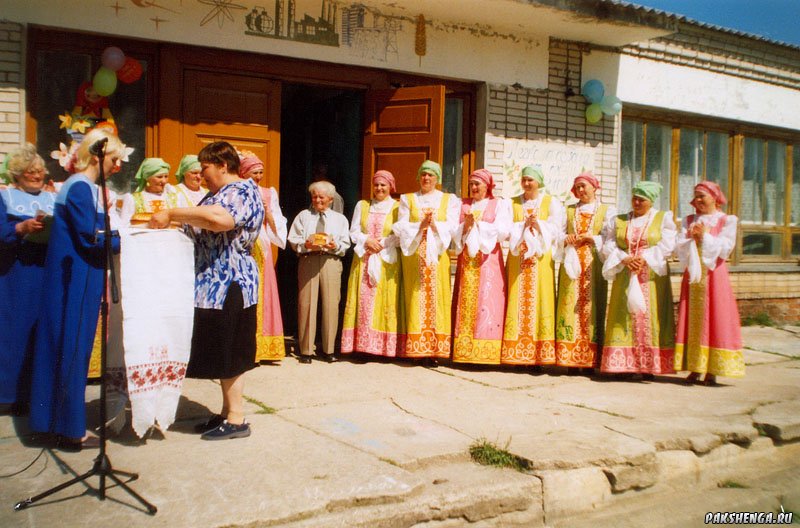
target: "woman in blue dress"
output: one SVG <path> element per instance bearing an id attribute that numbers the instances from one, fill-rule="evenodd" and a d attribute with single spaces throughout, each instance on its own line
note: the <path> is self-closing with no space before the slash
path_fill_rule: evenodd
<path id="1" fill-rule="evenodd" d="M 36 336 L 31 393 L 30 426 L 33 431 L 58 435 L 60 445 L 68 450 L 98 446 L 97 437 L 86 435 L 85 394 L 88 365 L 97 323 L 103 284 L 104 265 L 103 204 L 99 188 L 96 184 L 100 171 L 99 158 L 90 153 L 89 148 L 99 140 L 108 139 L 103 169 L 107 177 L 119 170 L 125 147 L 113 133 L 103 129 L 95 129 L 86 135 L 72 161 L 74 172 L 64 183 L 55 200 L 54 217 L 45 264 L 44 295 Z M 119 252 L 119 238 L 112 238 L 114 252 Z"/>
<path id="2" fill-rule="evenodd" d="M 38 154 L 34 145 L 28 144 L 7 154 L 6 164 L 13 185 L 0 190 L 0 300 L 0 387 L 0 405 L 10 405 L 15 414 L 24 414 L 29 401 L 31 362 L 36 323 L 41 302 L 47 239 L 48 216 L 52 219 L 55 194 L 43 190 L 46 172 L 43 159 Z"/>

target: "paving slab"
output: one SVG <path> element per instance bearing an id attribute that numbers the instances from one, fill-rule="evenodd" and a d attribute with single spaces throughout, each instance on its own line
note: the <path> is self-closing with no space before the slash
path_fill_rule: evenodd
<path id="1" fill-rule="evenodd" d="M 775 440 L 783 442 L 788 442 L 800 439 L 800 401 L 796 400 L 784 401 L 763 406 L 757 409 L 753 415 L 754 424 L 759 427 L 769 436 Z"/>
<path id="2" fill-rule="evenodd" d="M 90 468 L 96 451 L 70 454 L 46 451 L 29 472 L 3 483 L 1 495 L 0 526 L 73 526 L 82 525 L 115 526 L 226 526 L 258 522 L 275 523 L 307 518 L 347 504 L 393 501 L 411 493 L 423 483 L 418 477 L 389 463 L 339 443 L 331 450 L 332 440 L 276 416 L 255 415 L 249 417 L 254 433 L 250 438 L 232 441 L 203 442 L 194 435 L 177 433 L 168 439 L 148 441 L 147 446 L 126 446 L 110 442 L 109 453 L 114 467 L 138 472 L 141 477 L 130 485 L 160 510 L 152 517 L 142 513 L 134 500 L 118 489 L 108 490 L 109 500 L 101 501 L 86 492 L 86 487 L 80 484 L 62 491 L 20 512 L 12 512 L 12 503 L 38 493 L 69 479 L 71 472 L 82 473 Z M 20 449 L 16 439 L 5 438 L 0 453 L 0 468 L 16 468 L 37 455 L 37 449 Z M 89 482 L 97 487 L 97 478 Z"/>
<path id="3" fill-rule="evenodd" d="M 684 386 L 681 375 L 659 377 L 654 383 L 630 382 L 564 375 L 561 369 L 546 369 L 541 375 L 526 369 L 447 366 L 431 369 L 404 362 L 352 362 L 300 364 L 293 358 L 252 370 L 245 379 L 246 413 L 254 431 L 248 439 L 205 443 L 192 433 L 193 425 L 220 409 L 220 385 L 208 380 L 186 380 L 174 425 L 140 440 L 127 428 L 108 443 L 113 466 L 141 473 L 133 488 L 160 508 L 156 517 L 147 516 L 121 489 L 109 489 L 109 499 L 101 503 L 83 486 L 71 487 L 21 512 L 10 511 L 13 503 L 89 469 L 95 453 L 42 452 L 21 442 L 28 434 L 26 419 L 0 416 L 0 474 L 21 473 L 0 481 L 0 527 L 83 526 L 89 524 L 135 527 L 254 526 L 419 526 L 442 528 L 472 522 L 476 526 L 540 526 L 547 497 L 564 516 L 579 508 L 597 508 L 657 490 L 669 479 L 705 485 L 735 468 L 744 457 L 759 456 L 764 460 L 797 446 L 800 393 L 800 361 L 766 347 L 775 342 L 800 351 L 800 335 L 770 327 L 744 341 L 758 350 L 746 350 L 747 372 L 745 379 L 720 379 L 720 387 Z M 468 447 L 482 437 L 530 461 L 538 476 L 478 467 L 467 460 Z M 98 386 L 87 389 L 88 425 L 97 426 Z M 586 488 L 588 500 L 571 502 L 572 492 Z M 796 475 L 800 457 L 782 459 Z M 759 436 L 754 422 L 764 431 L 776 431 L 772 438 Z"/>
<path id="4" fill-rule="evenodd" d="M 389 400 L 378 400 L 369 402 L 339 403 L 318 407 L 292 409 L 280 412 L 283 417 L 333 440 L 341 442 L 403 467 L 416 467 L 435 461 L 461 459 L 465 461 L 472 439 L 450 427 L 412 414 L 394 404 Z"/>
<path id="5" fill-rule="evenodd" d="M 742 337 L 746 348 L 748 349 L 782 355 L 791 358 L 800 358 L 800 349 L 797 345 L 797 334 L 793 331 L 769 327 L 756 326 L 742 327 Z"/>

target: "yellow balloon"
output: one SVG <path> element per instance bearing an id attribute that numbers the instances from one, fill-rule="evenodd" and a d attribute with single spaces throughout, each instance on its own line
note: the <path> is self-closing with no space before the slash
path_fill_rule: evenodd
<path id="1" fill-rule="evenodd" d="M 591 124 L 595 124 L 601 120 L 603 115 L 602 109 L 600 103 L 593 103 L 587 106 L 585 113 L 587 123 Z"/>
<path id="2" fill-rule="evenodd" d="M 115 91 L 117 84 L 117 77 L 115 72 L 107 67 L 101 66 L 95 74 L 93 78 L 93 88 L 100 96 L 109 96 Z"/>

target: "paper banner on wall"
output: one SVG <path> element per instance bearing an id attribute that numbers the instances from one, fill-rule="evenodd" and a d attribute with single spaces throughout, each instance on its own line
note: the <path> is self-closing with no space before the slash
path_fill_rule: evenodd
<path id="1" fill-rule="evenodd" d="M 520 173 L 522 168 L 528 165 L 538 166 L 544 171 L 546 191 L 565 202 L 573 199 L 570 190 L 574 178 L 584 170 L 593 170 L 595 165 L 595 150 L 592 148 L 553 142 L 531 141 L 515 139 L 505 139 L 504 144 L 503 163 L 504 183 L 504 197 L 513 197 L 522 193 L 520 182 Z"/>

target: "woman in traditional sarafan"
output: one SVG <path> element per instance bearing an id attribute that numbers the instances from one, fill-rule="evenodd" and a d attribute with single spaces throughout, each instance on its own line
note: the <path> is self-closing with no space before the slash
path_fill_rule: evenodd
<path id="1" fill-rule="evenodd" d="M 265 211 L 264 223 L 259 232 L 258 240 L 253 249 L 253 255 L 259 268 L 260 286 L 258 302 L 259 307 L 257 325 L 256 344 L 257 348 L 256 361 L 277 361 L 285 357 L 285 348 L 282 317 L 274 262 L 272 245 L 285 250 L 287 238 L 287 219 L 283 216 L 279 203 L 278 194 L 274 187 L 264 187 L 259 185 L 258 188 Z M 245 179 L 251 179 L 258 185 L 264 176 L 264 163 L 252 152 L 240 153 L 239 177 Z"/>
<path id="2" fill-rule="evenodd" d="M 575 373 L 579 368 L 592 369 L 598 366 L 599 352 L 602 346 L 607 300 L 607 283 L 602 274 L 602 251 L 604 236 L 608 236 L 608 230 L 603 229 L 616 214 L 616 208 L 601 203 L 596 195 L 601 182 L 589 171 L 580 174 L 575 178 L 571 192 L 580 201 L 567 207 L 565 229 L 559 237 L 554 257 L 561 265 L 559 274 L 556 316 L 556 365 L 568 367 L 570 373 Z"/>
<path id="3" fill-rule="evenodd" d="M 457 228 L 460 211 L 460 200 L 454 195 L 437 190 L 436 185 L 441 178 L 441 168 L 438 163 L 427 160 L 418 169 L 419 191 L 401 195 L 397 221 L 393 228 L 400 241 L 407 337 L 405 346 L 399 355 L 411 358 L 427 359 L 426 364 L 435 365 L 435 358 L 449 358 L 451 339 L 451 306 L 450 263 L 447 251 L 454 233 Z"/>
<path id="4" fill-rule="evenodd" d="M 558 199 L 540 190 L 544 187 L 544 175 L 538 167 L 526 166 L 521 173 L 521 183 L 523 194 L 512 199 L 513 224 L 511 230 L 506 267 L 508 286 L 508 297 L 501 357 L 501 364 L 540 366 L 555 364 L 555 278 L 552 247 L 563 227 L 564 221 L 564 208 Z"/>
<path id="5" fill-rule="evenodd" d="M 641 374 L 643 379 L 653 379 L 654 375 L 674 373 L 674 319 L 668 260 L 675 248 L 676 228 L 671 211 L 659 211 L 652 207 L 661 192 L 661 185 L 651 181 L 639 181 L 632 190 L 632 211 L 613 218 L 607 226 L 611 234 L 604 244 L 603 251 L 606 259 L 603 268 L 603 277 L 613 282 L 600 369 L 603 373 L 625 374 Z"/>
<path id="6" fill-rule="evenodd" d="M 394 357 L 404 345 L 404 308 L 401 291 L 401 273 L 398 255 L 399 238 L 392 231 L 392 226 L 397 222 L 399 205 L 389 194 L 395 190 L 395 179 L 391 172 L 379 169 L 373 177 L 373 198 L 369 201 L 365 200 L 359 201 L 354 210 L 350 231 L 355 254 L 351 266 L 341 340 L 341 353 L 356 352 L 378 356 Z"/>
<path id="7" fill-rule="evenodd" d="M 511 207 L 508 201 L 494 196 L 493 191 L 495 184 L 491 173 L 485 169 L 478 169 L 471 174 L 469 180 L 469 198 L 463 199 L 459 227 L 454 236 L 456 251 L 459 255 L 455 282 L 453 311 L 454 315 L 453 347 L 452 360 L 458 363 L 499 364 L 502 344 L 506 297 L 506 279 L 500 242 L 508 238 L 511 228 Z"/>
<path id="8" fill-rule="evenodd" d="M 178 196 L 168 185 L 170 165 L 160 158 L 144 158 L 134 178 L 137 184 L 136 191 L 123 197 L 121 210 L 119 214 L 121 226 L 125 227 L 134 224 L 143 226 L 148 222 L 153 213 L 163 210 L 178 207 Z"/>
<path id="9" fill-rule="evenodd" d="M 46 171 L 43 160 L 32 143 L 8 152 L 6 160 L 8 172 L 14 186 L 0 190 L 0 300 L 0 400 L 0 404 L 13 404 L 15 413 L 22 414 L 27 409 L 30 393 L 30 374 L 36 322 L 43 301 L 44 268 L 49 230 L 55 203 L 55 195 L 44 190 Z"/>
<path id="10" fill-rule="evenodd" d="M 714 182 L 705 181 L 695 185 L 692 203 L 696 212 L 683 219 L 677 242 L 677 255 L 682 267 L 686 267 L 682 279 L 675 349 L 675 370 L 690 370 L 687 383 L 694 383 L 704 374 L 704 384 L 715 385 L 717 376 L 734 377 L 744 377 L 745 365 L 742 347 L 740 320 L 736 300 L 732 290 L 725 261 L 735 246 L 737 227 L 737 217 L 723 213 L 718 207 L 726 204 L 726 199 L 720 187 Z"/>

